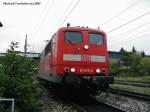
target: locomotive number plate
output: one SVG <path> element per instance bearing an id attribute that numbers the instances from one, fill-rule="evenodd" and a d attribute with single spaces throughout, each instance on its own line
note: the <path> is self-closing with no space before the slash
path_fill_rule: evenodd
<path id="1" fill-rule="evenodd" d="M 93 72 L 93 70 L 91 69 L 80 69 L 80 72 Z"/>

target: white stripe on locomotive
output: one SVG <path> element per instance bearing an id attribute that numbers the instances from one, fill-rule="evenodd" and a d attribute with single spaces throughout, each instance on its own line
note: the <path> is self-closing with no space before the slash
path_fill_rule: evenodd
<path id="1" fill-rule="evenodd" d="M 68 54 L 64 54 L 63 56 L 63 60 L 66 61 L 82 61 L 82 55 Z M 89 55 L 87 56 L 91 56 L 91 62 L 105 62 L 106 60 L 106 56 L 101 56 L 93 55 Z M 84 54 L 84 56 L 85 56 L 85 55 Z"/>

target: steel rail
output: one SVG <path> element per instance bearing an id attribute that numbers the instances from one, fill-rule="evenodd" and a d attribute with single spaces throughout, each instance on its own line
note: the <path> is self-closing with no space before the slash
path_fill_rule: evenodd
<path id="1" fill-rule="evenodd" d="M 97 99 L 90 97 L 89 97 L 85 99 L 71 100 L 71 104 L 79 110 L 79 112 L 125 112 L 127 111 L 119 108 L 120 107 L 113 106 L 109 104 L 99 101 Z"/>
<path id="2" fill-rule="evenodd" d="M 137 93 L 123 90 L 111 88 L 109 88 L 109 92 L 112 93 L 121 95 L 131 97 L 140 99 L 148 101 L 150 101 L 150 95 L 146 94 Z"/>
<path id="3" fill-rule="evenodd" d="M 84 94 L 75 94 L 77 93 L 72 94 L 68 95 L 70 94 L 60 94 L 62 93 L 57 91 L 56 89 L 56 91 L 53 89 L 49 87 L 51 86 L 46 86 L 50 91 L 51 89 L 51 92 L 55 97 L 56 95 L 55 99 L 60 100 L 68 104 L 68 103 L 72 105 L 74 107 L 80 112 L 126 112 L 126 110 L 124 110 L 116 106 L 111 105 L 100 101 L 96 99 L 92 96 L 91 96 Z"/>
<path id="4" fill-rule="evenodd" d="M 142 83 L 137 82 L 125 81 L 117 81 L 119 80 L 115 81 L 115 84 L 119 84 L 128 85 L 140 87 L 145 87 L 150 88 L 150 84 Z"/>

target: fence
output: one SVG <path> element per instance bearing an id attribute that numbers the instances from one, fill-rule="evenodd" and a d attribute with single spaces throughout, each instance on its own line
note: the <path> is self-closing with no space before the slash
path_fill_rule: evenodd
<path id="1" fill-rule="evenodd" d="M 12 103 L 11 108 L 11 112 L 14 112 L 14 99 L 1 99 L 0 97 L 0 101 L 6 101 L 4 102 L 11 101 Z"/>

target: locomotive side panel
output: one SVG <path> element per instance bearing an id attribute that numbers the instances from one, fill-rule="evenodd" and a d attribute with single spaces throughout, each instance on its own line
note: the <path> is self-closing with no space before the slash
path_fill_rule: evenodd
<path id="1" fill-rule="evenodd" d="M 40 62 L 39 66 L 38 77 L 45 80 L 50 81 L 54 83 L 61 83 L 62 77 L 59 76 L 58 73 L 59 75 L 58 71 L 61 71 L 57 69 L 60 68 L 56 66 L 59 65 L 59 51 L 58 53 L 59 49 L 58 46 L 59 42 L 58 41 L 58 36 L 56 32 L 52 37 L 51 40 L 50 40 L 41 54 Z"/>

